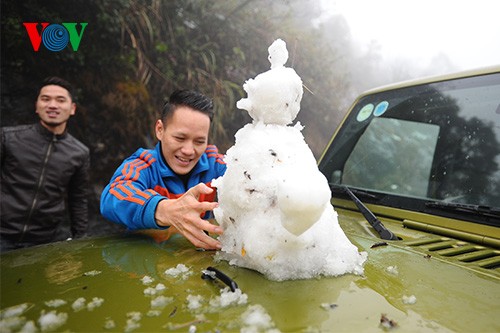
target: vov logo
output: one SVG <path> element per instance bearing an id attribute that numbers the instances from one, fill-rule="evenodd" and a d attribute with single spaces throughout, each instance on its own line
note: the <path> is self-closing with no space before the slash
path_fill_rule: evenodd
<path id="1" fill-rule="evenodd" d="M 67 23 L 57 24 L 24 22 L 23 24 L 25 27 L 32 45 L 34 51 L 38 52 L 42 43 L 45 47 L 47 49 L 54 52 L 58 52 L 66 48 L 69 42 L 74 52 L 78 50 L 84 31 L 88 23 Z M 77 31 L 77 25 L 80 24 L 80 32 Z M 41 31 L 37 28 L 41 24 Z"/>

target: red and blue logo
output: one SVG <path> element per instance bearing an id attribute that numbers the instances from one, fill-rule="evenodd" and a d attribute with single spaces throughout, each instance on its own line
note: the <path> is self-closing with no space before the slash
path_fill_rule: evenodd
<path id="1" fill-rule="evenodd" d="M 31 22 L 25 22 L 23 24 L 27 32 L 34 51 L 38 52 L 42 43 L 48 51 L 58 52 L 63 50 L 70 44 L 72 49 L 76 52 L 79 48 L 86 26 L 87 28 L 88 23 L 72 23 L 52 24 L 45 22 L 41 23 Z M 41 25 L 41 30 L 38 29 L 39 25 Z M 80 26 L 78 32 L 77 25 Z"/>

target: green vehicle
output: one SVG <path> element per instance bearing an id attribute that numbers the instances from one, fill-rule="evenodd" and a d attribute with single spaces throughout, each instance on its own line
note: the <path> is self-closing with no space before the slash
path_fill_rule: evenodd
<path id="1" fill-rule="evenodd" d="M 332 203 L 339 215 L 339 223 L 352 243 L 368 255 L 363 274 L 279 282 L 269 280 L 257 272 L 214 260 L 214 252 L 197 250 L 182 237 L 174 235 L 166 242 L 157 242 L 149 234 L 128 234 L 50 244 L 6 253 L 1 256 L 1 297 L 0 332 L 37 331 L 98 332 L 417 332 L 500 332 L 500 252 L 500 67 L 392 85 L 364 93 L 356 99 L 319 161 L 319 168 L 328 179 L 332 192 Z"/>

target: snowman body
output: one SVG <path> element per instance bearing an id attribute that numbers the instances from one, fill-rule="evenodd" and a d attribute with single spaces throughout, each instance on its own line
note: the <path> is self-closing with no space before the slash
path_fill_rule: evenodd
<path id="1" fill-rule="evenodd" d="M 254 120 L 235 134 L 235 144 L 226 153 L 227 170 L 224 176 L 213 181 L 212 185 L 217 187 L 219 207 L 214 210 L 216 220 L 224 229 L 224 234 L 219 237 L 223 249 L 216 254 L 216 260 L 227 260 L 230 264 L 257 270 L 270 279 L 276 281 L 339 275 L 349 273 L 362 274 L 366 254 L 359 251 L 347 238 L 338 224 L 337 214 L 330 203 L 330 191 L 326 179 L 317 168 L 316 161 L 301 132 L 302 127 L 299 123 L 294 126 L 287 126 L 297 115 L 302 95 L 302 82 L 294 70 L 283 66 L 288 56 L 284 42 L 277 39 L 269 49 L 271 69 L 246 82 L 244 88 L 248 96 L 237 103 L 238 107 L 247 110 Z"/>

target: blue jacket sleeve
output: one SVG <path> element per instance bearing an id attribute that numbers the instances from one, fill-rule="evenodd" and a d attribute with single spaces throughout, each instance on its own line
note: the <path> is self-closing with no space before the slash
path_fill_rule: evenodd
<path id="1" fill-rule="evenodd" d="M 152 172 L 151 164 L 155 162 L 147 159 L 142 154 L 138 157 L 132 157 L 124 161 L 114 174 L 110 182 L 105 188 L 101 196 L 100 206 L 101 214 L 106 218 L 116 223 L 125 225 L 129 230 L 148 229 L 164 229 L 156 224 L 154 216 L 158 202 L 167 198 L 158 194 L 152 190 Z"/>

